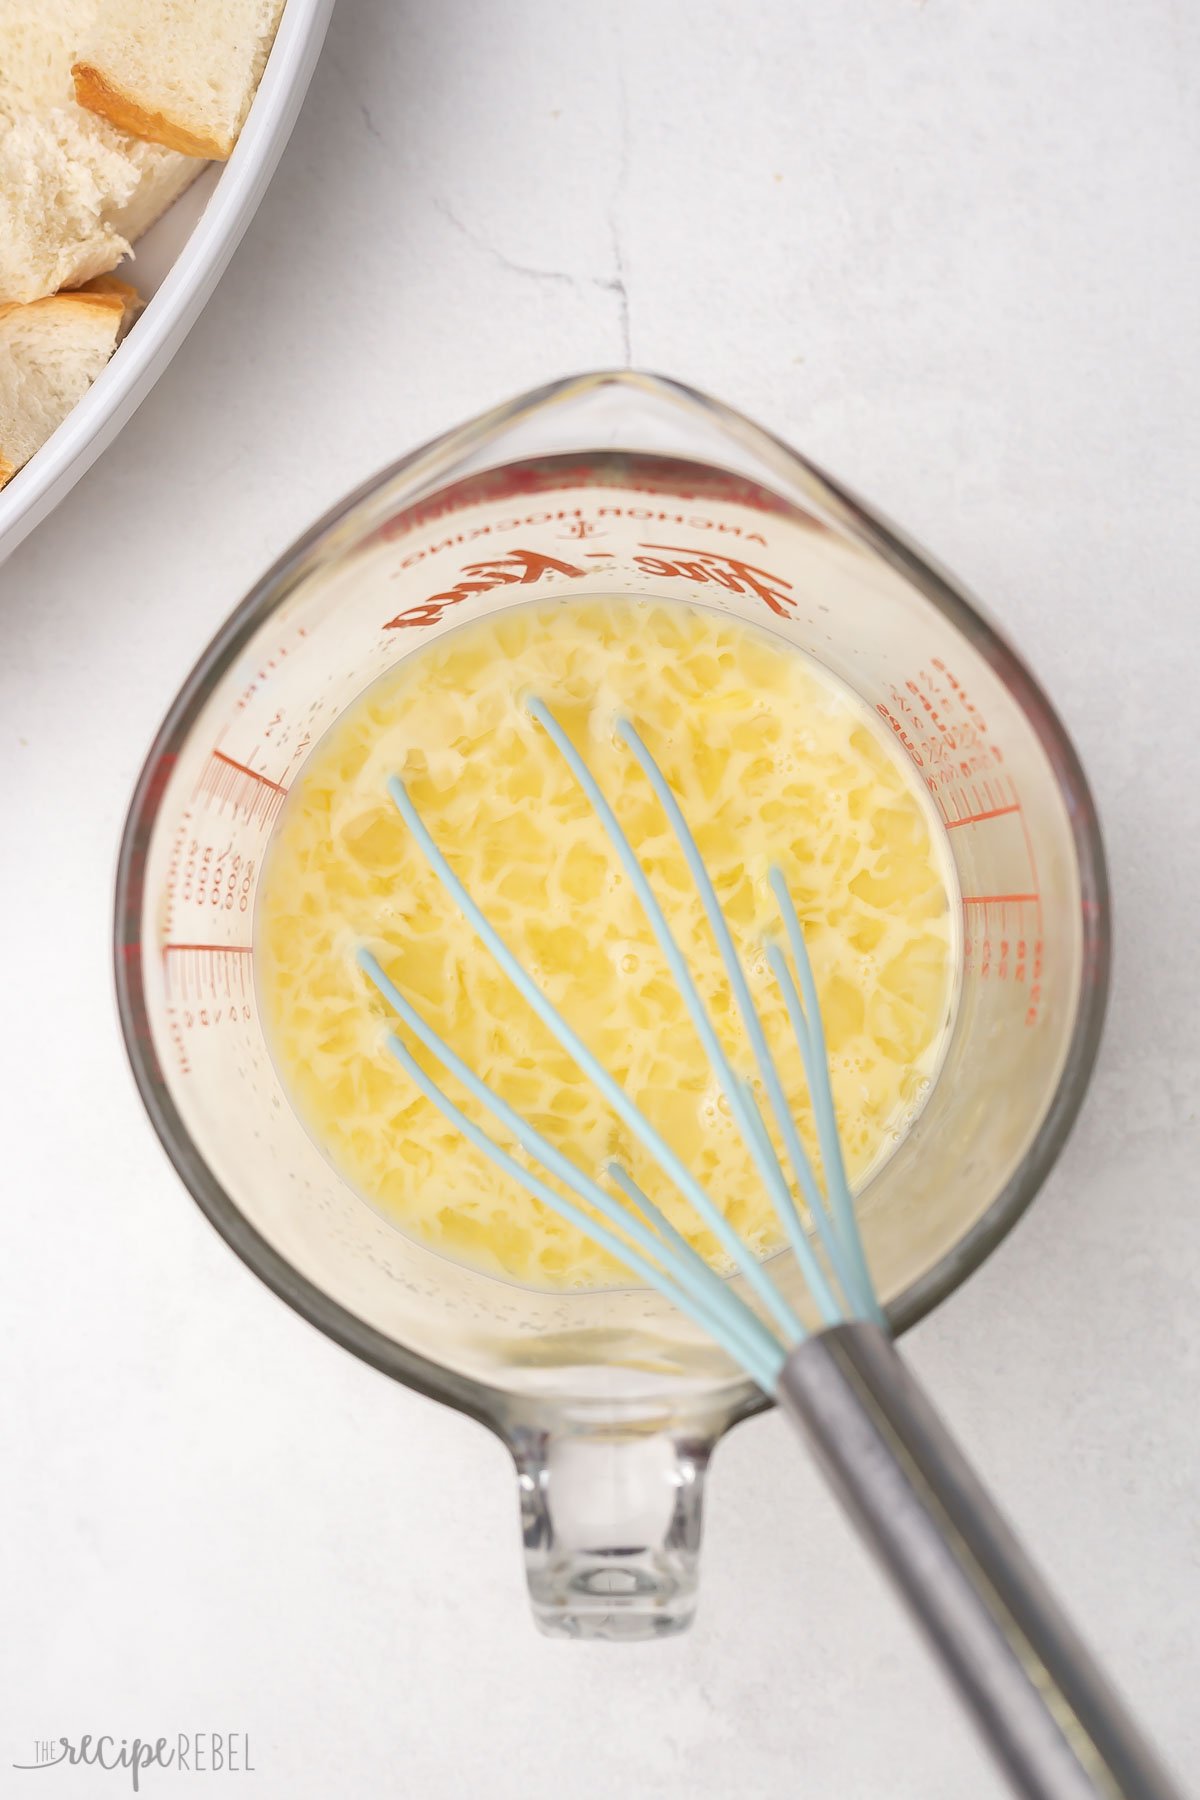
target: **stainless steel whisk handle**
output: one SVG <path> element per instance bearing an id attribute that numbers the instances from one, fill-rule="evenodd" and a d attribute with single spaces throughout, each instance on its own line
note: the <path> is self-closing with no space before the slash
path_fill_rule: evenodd
<path id="1" fill-rule="evenodd" d="M 886 1334 L 872 1323 L 839 1325 L 809 1338 L 789 1355 L 777 1389 L 778 1402 L 806 1436 L 835 1492 L 909 1606 L 1015 1791 L 1029 1800 L 1183 1800 L 1181 1795 L 1066 1619 Z"/>

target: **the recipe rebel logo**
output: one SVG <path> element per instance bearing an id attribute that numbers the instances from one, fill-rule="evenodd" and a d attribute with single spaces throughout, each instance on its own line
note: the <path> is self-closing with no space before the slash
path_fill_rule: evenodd
<path id="1" fill-rule="evenodd" d="M 24 1772 L 42 1771 L 58 1767 L 89 1767 L 112 1773 L 124 1771 L 133 1793 L 140 1793 L 142 1774 L 154 1769 L 178 1773 L 222 1775 L 256 1773 L 248 1733 L 199 1732 L 145 1739 L 86 1733 L 75 1738 L 63 1736 L 35 1741 L 32 1760 L 13 1761 L 12 1768 Z"/>
<path id="2" fill-rule="evenodd" d="M 661 579 L 680 579 L 692 585 L 717 585 L 732 593 L 754 595 L 777 615 L 784 616 L 797 605 L 790 583 L 768 571 L 731 554 L 702 548 L 640 543 L 630 559 L 631 567 L 641 574 Z M 463 566 L 457 583 L 403 610 L 384 625 L 387 630 L 417 627 L 435 623 L 450 606 L 505 585 L 533 585 L 552 575 L 575 580 L 594 573 L 577 563 L 529 549 L 514 549 L 509 552 Z M 583 552 L 583 560 L 617 562 L 611 551 Z"/>

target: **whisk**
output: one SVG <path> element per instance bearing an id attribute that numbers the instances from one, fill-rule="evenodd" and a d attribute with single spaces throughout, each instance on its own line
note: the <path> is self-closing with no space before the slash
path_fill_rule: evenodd
<path id="1" fill-rule="evenodd" d="M 390 797 L 447 892 L 519 993 L 710 1229 L 757 1304 L 741 1298 L 680 1234 L 618 1161 L 606 1168 L 614 1194 L 533 1128 L 431 1028 L 365 947 L 357 953 L 360 967 L 415 1040 L 502 1127 L 535 1167 L 528 1167 L 463 1111 L 394 1032 L 388 1046 L 416 1087 L 462 1134 L 515 1181 L 610 1252 L 708 1333 L 782 1409 L 809 1444 L 841 1502 L 897 1587 L 1016 1792 L 1033 1800 L 1072 1800 L 1117 1795 L 1133 1800 L 1179 1800 L 1177 1790 L 1060 1610 L 890 1340 L 864 1254 L 838 1137 L 819 1003 L 802 926 L 780 869 L 767 877 L 779 911 L 781 938 L 766 942 L 765 955 L 799 1046 L 815 1119 L 825 1191 L 800 1138 L 728 924 L 681 807 L 632 720 L 618 718 L 614 732 L 641 769 L 679 844 L 721 956 L 790 1173 L 785 1173 L 751 1083 L 734 1069 L 635 852 L 583 758 L 545 702 L 531 695 L 523 705 L 552 741 L 595 812 L 645 912 L 812 1297 L 821 1326 L 811 1331 L 681 1158 L 546 997 L 479 908 L 430 834 L 400 777 L 388 781 Z"/>

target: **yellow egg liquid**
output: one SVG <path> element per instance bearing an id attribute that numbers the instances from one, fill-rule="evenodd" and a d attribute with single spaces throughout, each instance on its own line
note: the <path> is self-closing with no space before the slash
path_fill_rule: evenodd
<path id="1" fill-rule="evenodd" d="M 347 1182 L 423 1245 L 493 1274 L 546 1289 L 585 1289 L 629 1281 L 616 1261 L 475 1150 L 415 1087 L 386 1046 L 398 1022 L 355 963 L 357 948 L 369 947 L 398 988 L 469 1065 L 586 1172 L 608 1184 L 607 1163 L 617 1158 L 676 1227 L 717 1268 L 725 1267 L 716 1241 L 493 962 L 428 865 L 385 790 L 399 774 L 435 840 L 510 949 L 694 1173 L 754 1253 L 766 1257 L 783 1242 L 781 1228 L 641 908 L 593 811 L 552 742 L 523 709 L 527 694 L 542 698 L 588 763 L 639 856 L 737 1071 L 756 1074 L 722 963 L 676 840 L 631 752 L 613 736 L 619 714 L 634 721 L 680 802 L 724 906 L 803 1141 L 820 1173 L 819 1153 L 802 1063 L 762 947 L 782 930 L 767 872 L 782 868 L 803 924 L 820 998 L 847 1174 L 859 1189 L 911 1124 L 936 1071 L 954 1007 L 958 959 L 953 877 L 943 835 L 910 770 L 864 705 L 816 664 L 767 631 L 682 603 L 616 598 L 527 605 L 465 625 L 413 652 L 360 696 L 312 752 L 281 811 L 263 870 L 253 937 L 256 979 L 273 1057 L 306 1129 Z M 414 1039 L 408 1045 L 469 1115 L 529 1167 L 525 1154 Z"/>

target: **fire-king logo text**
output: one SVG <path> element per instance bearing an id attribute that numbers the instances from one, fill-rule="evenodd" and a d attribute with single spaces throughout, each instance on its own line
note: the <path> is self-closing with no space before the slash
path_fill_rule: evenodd
<path id="1" fill-rule="evenodd" d="M 657 578 L 677 578 L 696 584 L 714 584 L 736 594 L 752 593 L 780 617 L 797 604 L 787 581 L 731 555 L 705 549 L 642 543 L 630 561 L 639 572 Z M 532 585 L 551 575 L 580 579 L 591 572 L 579 564 L 531 550 L 515 549 L 505 554 L 464 565 L 458 583 L 408 608 L 387 622 L 385 629 L 402 629 L 437 622 L 447 609 L 469 598 L 505 585 Z M 586 559 L 609 560 L 608 552 L 592 552 Z"/>

